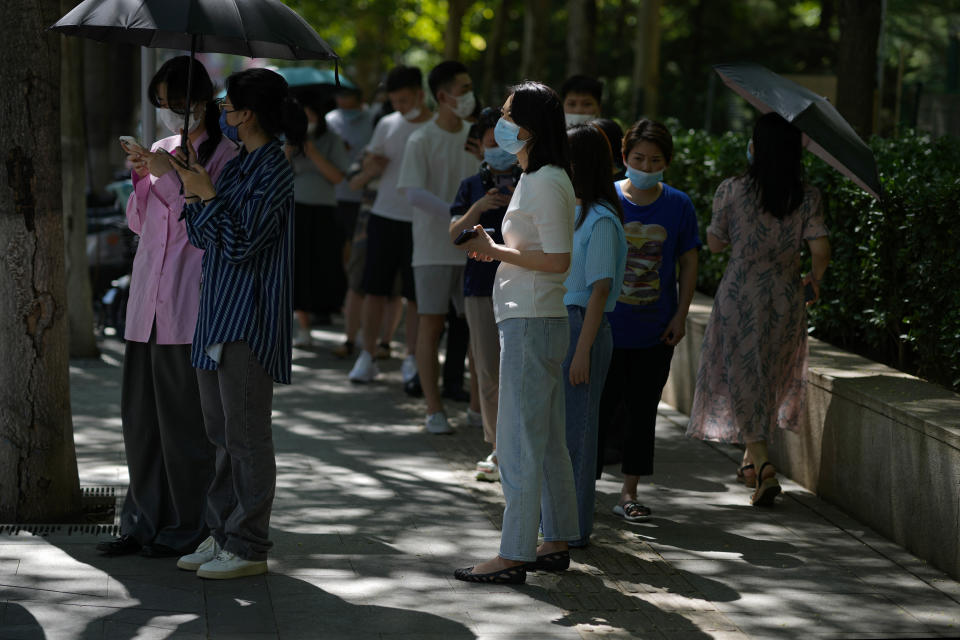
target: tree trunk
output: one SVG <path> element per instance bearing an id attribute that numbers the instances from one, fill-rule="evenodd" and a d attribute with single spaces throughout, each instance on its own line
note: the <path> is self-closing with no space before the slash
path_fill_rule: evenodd
<path id="1" fill-rule="evenodd" d="M 4 139 L 3 166 L 0 170 L 0 363 L 0 499 L 0 522 L 37 522 L 69 519 L 79 510 L 80 496 L 70 411 L 68 355 L 64 276 L 64 244 L 60 171 L 60 36 L 45 30 L 60 16 L 59 0 L 21 0 L 5 4 L 4 20 L 0 21 L 0 85 L 10 89 L 0 94 L 0 138 Z"/>
<path id="2" fill-rule="evenodd" d="M 658 110 L 660 73 L 660 18 L 661 0 L 643 0 L 637 10 L 637 29 L 635 33 L 634 52 L 633 86 L 639 88 L 634 94 L 631 106 L 631 118 L 636 119 L 640 117 L 655 118 Z"/>
<path id="3" fill-rule="evenodd" d="M 487 41 L 487 48 L 485 52 L 484 61 L 482 86 L 484 93 L 484 104 L 499 107 L 505 98 L 504 88 L 498 80 L 503 75 L 498 72 L 502 58 L 501 51 L 509 8 L 510 0 L 500 0 L 494 15 L 494 20 L 490 36 Z"/>
<path id="4" fill-rule="evenodd" d="M 523 37 L 521 63 L 521 79 L 543 79 L 545 70 L 547 46 L 546 36 L 549 19 L 549 0 L 524 0 L 524 14 Z"/>
<path id="5" fill-rule="evenodd" d="M 840 30 L 837 58 L 837 108 L 860 136 L 867 137 L 873 132 L 874 107 L 877 67 L 877 48 L 882 19 L 881 12 L 881 0 L 838 0 L 838 15 Z"/>
<path id="6" fill-rule="evenodd" d="M 83 91 L 83 42 L 78 38 L 61 36 L 61 131 L 64 227 L 66 248 L 66 287 L 69 316 L 69 348 L 71 357 L 95 357 L 99 354 L 93 331 L 92 294 L 86 250 L 86 188 L 85 135 L 83 117 L 84 100 Z M 74 7 L 73 0 L 60 0 L 61 15 Z"/>
<path id="7" fill-rule="evenodd" d="M 596 0 L 567 0 L 568 23 L 567 34 L 567 77 L 578 74 L 595 76 L 597 69 L 595 51 L 595 41 L 597 14 Z"/>
<path id="8" fill-rule="evenodd" d="M 444 58 L 447 60 L 459 60 L 463 17 L 468 4 L 467 0 L 448 0 L 448 17 L 445 29 L 444 38 Z"/>

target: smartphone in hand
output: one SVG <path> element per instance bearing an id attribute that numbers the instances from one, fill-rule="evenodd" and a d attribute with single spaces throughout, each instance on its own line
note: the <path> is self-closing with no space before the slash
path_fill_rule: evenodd
<path id="1" fill-rule="evenodd" d="M 189 169 L 190 167 L 185 163 L 165 149 L 159 147 L 158 151 L 162 152 L 171 162 L 184 169 Z"/>
<path id="2" fill-rule="evenodd" d="M 125 135 L 118 137 L 122 148 L 129 154 L 144 154 L 149 153 L 148 149 L 134 137 Z"/>
<path id="3" fill-rule="evenodd" d="M 462 231 L 454 241 L 454 245 L 460 245 L 477 236 L 478 232 L 473 228 L 467 228 Z M 492 228 L 484 228 L 484 231 L 489 235 L 493 234 L 496 231 Z"/>

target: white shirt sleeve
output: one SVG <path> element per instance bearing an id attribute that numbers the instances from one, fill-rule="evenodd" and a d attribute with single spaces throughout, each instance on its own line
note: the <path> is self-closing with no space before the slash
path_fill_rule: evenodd
<path id="1" fill-rule="evenodd" d="M 404 152 L 397 183 L 397 188 L 402 194 L 406 188 L 426 188 L 427 170 L 429 160 L 426 156 L 426 148 L 425 141 L 419 130 L 411 136 L 406 145 Z"/>
<path id="2" fill-rule="evenodd" d="M 450 205 L 426 189 L 421 187 L 407 187 L 405 190 L 405 195 L 410 204 L 428 213 L 439 216 L 448 221 L 450 217 Z"/>
<path id="3" fill-rule="evenodd" d="M 536 197 L 527 201 L 531 202 L 543 253 L 572 253 L 573 227 L 573 216 L 575 209 L 575 204 L 564 184 L 564 178 L 568 184 L 569 180 L 561 169 L 558 176 L 554 171 L 544 176 L 541 168 L 536 185 Z"/>

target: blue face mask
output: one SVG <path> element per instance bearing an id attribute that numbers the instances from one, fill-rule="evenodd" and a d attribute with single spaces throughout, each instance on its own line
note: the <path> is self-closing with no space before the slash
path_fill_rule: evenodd
<path id="1" fill-rule="evenodd" d="M 505 171 L 515 164 L 517 160 L 515 155 L 506 151 L 500 147 L 484 148 L 484 161 L 493 169 L 499 171 Z"/>
<path id="2" fill-rule="evenodd" d="M 656 186 L 662 180 L 663 174 L 662 170 L 655 173 L 647 173 L 633 168 L 628 165 L 625 169 L 627 177 L 635 188 L 642 190 L 650 189 Z"/>
<path id="3" fill-rule="evenodd" d="M 240 140 L 237 127 L 228 124 L 226 120 L 227 112 L 223 111 L 220 116 L 219 123 L 221 130 L 226 137 L 235 143 L 240 143 Z"/>
<path id="4" fill-rule="evenodd" d="M 518 136 L 520 129 L 519 125 L 514 124 L 507 121 L 501 117 L 496 124 L 494 131 L 494 136 L 498 146 L 508 153 L 515 155 L 524 148 L 527 141 L 519 140 Z"/>
<path id="5" fill-rule="evenodd" d="M 746 156 L 749 164 L 753 165 L 753 160 L 754 160 L 752 152 L 750 150 L 750 144 L 748 141 L 748 145 L 746 151 Z"/>

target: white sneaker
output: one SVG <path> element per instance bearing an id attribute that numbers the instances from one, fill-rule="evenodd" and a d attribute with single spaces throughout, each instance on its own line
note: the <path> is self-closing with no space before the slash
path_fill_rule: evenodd
<path id="1" fill-rule="evenodd" d="M 495 462 L 496 454 L 495 450 L 484 460 L 478 461 L 476 469 L 476 479 L 491 482 L 495 482 L 500 480 L 499 465 Z"/>
<path id="2" fill-rule="evenodd" d="M 364 349 L 361 352 L 348 376 L 350 381 L 354 383 L 367 383 L 376 379 L 379 374 L 379 370 L 370 353 Z"/>
<path id="3" fill-rule="evenodd" d="M 446 415 L 442 412 L 438 412 L 433 414 L 429 414 L 426 420 L 425 427 L 428 432 L 439 435 L 453 433 L 453 429 L 449 425 Z"/>
<path id="4" fill-rule="evenodd" d="M 309 329 L 304 329 L 298 326 L 296 332 L 292 345 L 296 347 L 308 347 L 313 345 L 313 340 Z"/>
<path id="5" fill-rule="evenodd" d="M 417 367 L 416 360 L 414 355 L 407 355 L 404 359 L 401 366 L 401 374 L 404 385 L 417 375 Z"/>
<path id="6" fill-rule="evenodd" d="M 179 558 L 177 564 L 178 568 L 191 571 L 195 571 L 202 565 L 214 559 L 221 550 L 221 549 L 213 536 L 210 536 L 200 544 L 194 553 L 188 554 Z"/>
<path id="7" fill-rule="evenodd" d="M 267 562 L 246 560 L 229 551 L 221 550 L 216 557 L 200 566 L 197 570 L 197 576 L 201 578 L 216 579 L 229 579 L 263 574 L 267 572 Z"/>
<path id="8" fill-rule="evenodd" d="M 467 422 L 468 426 L 473 427 L 483 427 L 482 413 L 475 411 L 468 407 L 466 413 Z"/>

